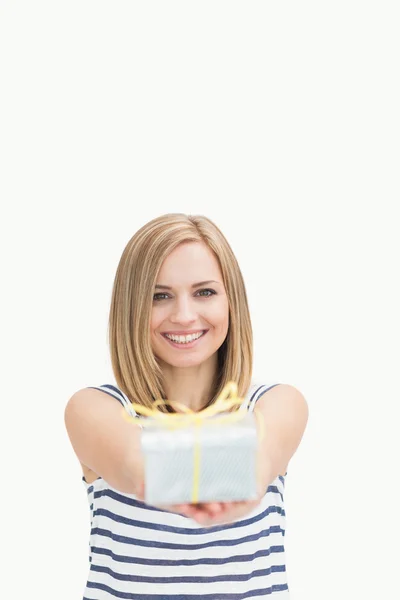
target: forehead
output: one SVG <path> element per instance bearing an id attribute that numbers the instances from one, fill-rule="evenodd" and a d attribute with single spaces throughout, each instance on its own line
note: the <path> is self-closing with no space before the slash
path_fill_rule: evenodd
<path id="1" fill-rule="evenodd" d="M 158 277 L 158 283 L 163 283 L 167 284 L 184 279 L 189 279 L 195 281 L 214 279 L 221 281 L 222 275 L 217 258 L 205 243 L 198 242 L 193 242 L 189 243 L 183 243 L 173 250 L 164 261 L 160 269 Z"/>

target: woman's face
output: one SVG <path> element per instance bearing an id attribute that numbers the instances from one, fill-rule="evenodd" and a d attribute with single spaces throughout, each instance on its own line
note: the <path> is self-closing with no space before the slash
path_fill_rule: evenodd
<path id="1" fill-rule="evenodd" d="M 179 367 L 194 366 L 202 363 L 215 353 L 223 343 L 227 335 L 229 324 L 229 307 L 221 271 L 217 260 L 212 251 L 202 242 L 181 243 L 170 254 L 163 263 L 158 275 L 156 288 L 154 291 L 150 327 L 152 349 L 156 357 L 172 366 Z M 173 336 L 172 340 L 167 338 L 166 334 Z M 195 338 L 185 337 L 193 333 Z"/>

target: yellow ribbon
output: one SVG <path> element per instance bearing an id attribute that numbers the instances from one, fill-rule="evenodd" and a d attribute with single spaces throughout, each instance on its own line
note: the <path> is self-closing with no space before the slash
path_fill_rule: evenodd
<path id="1" fill-rule="evenodd" d="M 224 413 L 234 406 L 238 406 L 243 403 L 243 399 L 237 396 L 237 384 L 231 380 L 225 386 L 220 394 L 213 404 L 197 412 L 182 404 L 174 401 L 156 400 L 151 409 L 136 403 L 131 403 L 132 407 L 136 413 L 149 417 L 149 421 L 140 420 L 140 424 L 144 427 L 153 427 L 161 425 L 173 430 L 184 428 L 194 424 L 195 430 L 193 482 L 192 493 L 192 503 L 198 503 L 201 456 L 200 431 L 206 419 Z M 243 419 L 248 412 L 244 410 L 237 410 L 234 412 L 226 414 L 213 421 L 209 422 L 213 425 L 226 425 Z M 169 404 L 174 407 L 179 407 L 184 413 L 163 413 L 156 407 Z M 259 439 L 262 439 L 264 432 L 264 424 L 260 414 L 255 412 L 255 416 L 259 426 Z M 122 409 L 123 418 L 130 422 L 137 423 L 140 418 L 137 416 L 133 417 L 127 414 L 126 410 Z"/>

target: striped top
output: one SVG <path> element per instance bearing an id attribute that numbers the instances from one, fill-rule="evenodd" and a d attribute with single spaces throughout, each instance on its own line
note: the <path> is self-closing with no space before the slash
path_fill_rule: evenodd
<path id="1" fill-rule="evenodd" d="M 259 505 L 247 515 L 229 524 L 205 527 L 188 517 L 153 507 L 136 499 L 136 495 L 123 493 L 113 488 L 101 477 L 90 484 L 82 477 L 87 493 L 90 509 L 89 570 L 83 600 L 115 600 L 119 598 L 127 600 L 239 600 L 268 597 L 278 600 L 289 600 L 284 543 L 285 530 L 284 489 L 285 479 L 280 474 L 269 486 Z M 269 386 L 253 383 L 244 399 L 244 408 L 252 411 L 259 397 L 277 384 Z M 129 414 L 134 414 L 128 398 L 114 385 L 107 384 L 99 386 L 89 386 L 114 396 L 125 407 Z"/>

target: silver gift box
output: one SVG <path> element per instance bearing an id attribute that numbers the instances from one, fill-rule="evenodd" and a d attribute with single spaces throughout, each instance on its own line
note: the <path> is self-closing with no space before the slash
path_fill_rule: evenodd
<path id="1" fill-rule="evenodd" d="M 195 439 L 200 445 L 200 458 L 197 502 L 218 502 L 248 500 L 257 498 L 256 463 L 257 447 L 258 443 L 256 422 L 254 413 L 247 413 L 236 422 L 218 424 L 224 414 L 218 415 L 205 419 L 201 427 L 196 427 L 192 424 L 173 430 L 153 420 L 152 427 L 143 426 L 141 440 L 145 464 L 145 502 L 154 505 L 168 505 L 193 502 L 195 451 Z"/>

